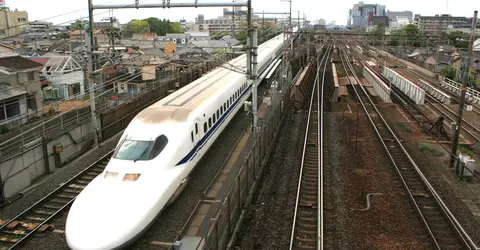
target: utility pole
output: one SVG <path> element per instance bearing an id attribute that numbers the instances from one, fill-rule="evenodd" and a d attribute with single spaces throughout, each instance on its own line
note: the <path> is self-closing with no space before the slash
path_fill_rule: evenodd
<path id="1" fill-rule="evenodd" d="M 473 45 L 475 34 L 475 30 L 477 22 L 477 17 L 478 11 L 474 11 L 474 16 L 472 20 L 472 26 L 471 31 L 468 51 L 468 55 L 465 63 L 464 59 L 464 64 L 462 84 L 460 99 L 458 114 L 457 119 L 454 136 L 452 144 L 452 154 L 450 160 L 450 168 L 453 168 L 455 164 L 455 160 L 457 159 L 457 151 L 461 126 L 462 119 L 466 93 L 469 80 L 469 74 L 473 53 Z"/>
<path id="2" fill-rule="evenodd" d="M 290 2 L 290 10 L 289 13 L 290 11 L 289 18 L 289 24 L 291 28 L 292 26 L 292 0 L 288 1 Z"/>
<path id="3" fill-rule="evenodd" d="M 91 110 L 92 128 L 94 143 L 93 148 L 98 147 L 98 139 L 97 122 L 96 118 L 95 97 L 95 89 L 94 87 L 95 83 L 93 58 L 93 51 L 95 50 L 94 45 L 94 32 L 93 30 L 94 26 L 93 11 L 93 7 L 92 0 L 88 0 L 89 22 L 87 32 L 87 45 L 88 49 L 87 53 L 88 63 L 87 67 L 88 73 L 88 79 L 90 99 Z"/>
<path id="4" fill-rule="evenodd" d="M 236 37 L 235 36 L 235 8 L 236 7 L 232 6 L 232 38 Z"/>
<path id="5" fill-rule="evenodd" d="M 110 17 L 110 29 L 111 27 L 110 32 L 111 40 L 112 50 L 113 54 L 115 51 L 115 34 L 113 25 L 114 19 L 114 17 Z"/>
<path id="6" fill-rule="evenodd" d="M 297 23 L 299 30 L 300 28 L 300 11 L 298 11 Z"/>
<path id="7" fill-rule="evenodd" d="M 257 113 L 257 85 L 255 78 L 256 78 L 254 70 L 256 70 L 256 62 L 252 59 L 256 60 L 256 56 L 254 52 L 255 42 L 253 29 L 252 18 L 252 11 L 251 0 L 247 0 L 247 22 L 248 28 L 247 51 L 247 81 L 250 81 L 252 88 L 252 129 L 255 138 L 257 135 L 257 124 L 258 120 Z"/>
<path id="8" fill-rule="evenodd" d="M 265 23 L 265 11 L 263 11 L 262 20 L 262 37 L 264 35 Z"/>

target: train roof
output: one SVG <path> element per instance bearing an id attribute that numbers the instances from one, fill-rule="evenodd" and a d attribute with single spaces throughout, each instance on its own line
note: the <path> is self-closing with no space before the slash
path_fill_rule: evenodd
<path id="1" fill-rule="evenodd" d="M 242 78 L 246 78 L 245 74 L 230 70 L 231 65 L 235 66 L 235 70 L 245 70 L 246 56 L 243 55 L 217 68 L 186 86 L 148 107 L 139 113 L 134 119 L 134 121 L 149 124 L 153 124 L 169 122 L 175 123 L 178 122 L 185 122 L 193 111 L 215 95 L 220 95 L 221 89 L 226 88 L 233 82 Z M 258 53 L 264 49 L 269 47 L 268 43 L 277 39 L 278 36 L 259 46 Z"/>

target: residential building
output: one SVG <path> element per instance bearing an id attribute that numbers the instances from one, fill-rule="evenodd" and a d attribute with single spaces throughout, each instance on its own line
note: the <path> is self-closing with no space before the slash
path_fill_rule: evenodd
<path id="1" fill-rule="evenodd" d="M 40 75 L 44 77 L 48 83 L 48 87 L 43 88 L 42 92 L 45 100 L 50 100 L 71 99 L 76 96 L 85 94 L 84 77 L 84 73 L 80 64 L 75 59 L 70 56 L 53 56 L 51 57 L 46 56 L 42 57 L 27 57 L 31 60 L 42 64 Z"/>
<path id="2" fill-rule="evenodd" d="M 120 28 L 120 24 L 118 20 L 115 18 L 111 21 L 107 18 L 104 19 L 100 21 L 94 22 L 94 25 L 95 29 L 99 30 L 103 30 L 107 28 L 108 27 L 112 26 L 116 28 Z"/>
<path id="3" fill-rule="evenodd" d="M 199 14 L 196 19 L 193 31 L 196 32 L 208 32 L 212 33 L 227 32 L 231 31 L 234 21 L 232 20 L 231 11 L 229 13 L 227 8 L 224 11 L 224 16 L 213 19 L 209 19 L 205 20 L 203 14 Z M 235 15 L 235 22 L 236 27 L 240 27 L 241 25 L 246 23 L 246 15 L 243 14 L 243 11 L 239 11 Z M 257 19 L 258 21 L 258 16 Z"/>
<path id="4" fill-rule="evenodd" d="M 153 32 L 148 32 L 150 33 L 140 34 L 133 34 L 131 39 L 134 40 L 155 40 L 153 39 L 157 38 L 157 34 Z"/>
<path id="5" fill-rule="evenodd" d="M 10 57 L 4 57 L 0 58 L 0 125 L 11 127 L 28 122 L 29 118 L 42 115 L 44 112 L 36 112 L 43 109 L 39 70 L 42 65 L 38 63 L 20 56 L 12 56 Z"/>
<path id="6" fill-rule="evenodd" d="M 85 39 L 85 31 L 83 30 L 76 30 L 69 33 L 69 36 L 71 40 L 76 40 Z M 104 34 L 100 31 L 102 30 L 95 30 L 94 32 L 94 36 L 98 39 L 108 39 L 108 34 Z"/>
<path id="7" fill-rule="evenodd" d="M 228 32 L 232 30 L 232 28 L 233 22 L 231 18 L 222 18 L 221 16 L 221 18 L 205 20 L 205 24 L 208 26 L 208 30 L 207 31 L 211 33 L 226 32 Z"/>
<path id="8" fill-rule="evenodd" d="M 413 12 L 411 11 L 393 11 L 387 10 L 386 15 L 391 20 L 396 20 L 398 16 L 399 17 L 406 17 L 411 21 L 413 21 Z"/>
<path id="9" fill-rule="evenodd" d="M 35 33 L 39 33 L 51 31 L 53 28 L 53 23 L 44 21 L 35 21 L 29 23 L 29 32 Z"/>
<path id="10" fill-rule="evenodd" d="M 465 17 L 456 16 L 457 17 L 446 14 L 431 16 L 422 16 L 416 13 L 414 20 L 418 27 L 421 34 L 425 34 L 438 35 L 444 32 L 448 32 L 450 26 L 463 25 L 469 23 L 469 19 Z"/>
<path id="11" fill-rule="evenodd" d="M 354 4 L 353 8 L 349 10 L 348 21 L 347 19 L 347 24 L 351 26 L 366 26 L 370 25 L 373 21 L 373 16 L 385 16 L 385 9 L 386 9 L 385 5 L 375 4 L 366 4 L 362 1 L 358 2 L 360 3 Z"/>
<path id="12" fill-rule="evenodd" d="M 478 39 L 474 41 L 473 48 L 474 53 L 480 53 L 480 38 L 478 38 Z"/>
<path id="13" fill-rule="evenodd" d="M 371 25 L 375 26 L 379 25 L 383 25 L 385 27 L 389 27 L 390 23 L 390 21 L 389 17 L 385 16 L 373 16 L 371 20 L 370 26 Z"/>
<path id="14" fill-rule="evenodd" d="M 321 25 L 325 26 L 326 24 L 326 20 L 322 19 L 318 19 L 320 20 L 316 20 L 314 25 Z"/>
<path id="15" fill-rule="evenodd" d="M 197 18 L 195 18 L 195 22 L 194 29 L 193 27 L 194 32 L 208 32 L 208 26 L 209 25 L 205 24 L 205 19 L 203 14 L 198 14 Z"/>
<path id="16" fill-rule="evenodd" d="M 15 50 L 15 48 L 11 46 L 4 44 L 0 44 L 0 58 L 3 57 L 8 57 L 16 55 Z"/>
<path id="17" fill-rule="evenodd" d="M 236 20 L 238 16 L 239 17 L 243 16 L 243 18 L 246 18 L 247 14 L 247 10 L 248 11 L 246 7 L 237 6 L 235 6 L 233 12 L 231 8 L 224 8 L 223 11 L 223 18 L 230 19 L 232 19 L 234 14 L 235 18 Z M 253 13 L 253 8 L 252 11 Z"/>
<path id="18" fill-rule="evenodd" d="M 388 35 L 395 31 L 403 29 L 406 25 L 408 25 L 412 23 L 406 16 L 397 16 L 395 19 L 391 20 L 390 21 L 389 26 L 386 30 L 386 34 Z"/>
<path id="19" fill-rule="evenodd" d="M 471 18 L 469 18 L 469 23 L 461 24 L 454 24 L 449 26 L 448 28 L 448 32 L 452 32 L 459 31 L 470 34 L 471 30 Z M 476 27 L 475 32 L 477 36 L 480 36 L 480 22 L 477 22 L 477 26 Z"/>
<path id="20" fill-rule="evenodd" d="M 185 32 L 185 33 L 189 39 L 190 40 L 200 41 L 201 40 L 210 40 L 210 34 L 207 32 Z"/>
<path id="21" fill-rule="evenodd" d="M 2 8 L 0 11 L 0 39 L 7 37 L 16 36 L 20 34 L 25 33 L 28 28 L 29 28 L 28 23 L 28 13 L 25 11 L 17 11 L 19 10 L 12 11 L 8 8 Z"/>

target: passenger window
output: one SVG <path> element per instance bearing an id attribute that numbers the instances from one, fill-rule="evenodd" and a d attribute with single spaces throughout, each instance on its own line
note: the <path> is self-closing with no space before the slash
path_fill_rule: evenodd
<path id="1" fill-rule="evenodd" d="M 134 161 L 139 160 L 147 160 L 148 152 L 150 149 L 152 145 L 153 141 L 141 141 L 131 140 L 125 139 L 121 144 L 116 150 L 116 151 L 113 157 L 117 159 L 124 160 L 130 160 Z"/>
<path id="2" fill-rule="evenodd" d="M 217 117 L 219 120 L 220 117 L 220 113 L 218 109 L 217 111 Z"/>
<path id="3" fill-rule="evenodd" d="M 204 125 L 204 133 L 207 133 L 207 128 L 208 130 L 207 126 L 207 122 L 205 122 Z"/>
<path id="4" fill-rule="evenodd" d="M 192 144 L 194 141 L 194 135 L 192 130 L 191 132 L 191 136 Z"/>
<path id="5" fill-rule="evenodd" d="M 195 134 L 198 134 L 198 123 L 195 123 Z"/>
<path id="6" fill-rule="evenodd" d="M 225 112 L 227 110 L 227 106 L 225 102 L 223 107 L 224 109 Z"/>
<path id="7" fill-rule="evenodd" d="M 213 117 L 213 123 L 217 122 L 216 121 L 216 116 L 214 112 Z"/>
<path id="8" fill-rule="evenodd" d="M 220 109 L 220 114 L 223 115 L 223 106 L 221 106 Z"/>
<path id="9" fill-rule="evenodd" d="M 210 129 L 212 125 L 212 118 L 210 117 L 208 121 L 208 125 Z"/>

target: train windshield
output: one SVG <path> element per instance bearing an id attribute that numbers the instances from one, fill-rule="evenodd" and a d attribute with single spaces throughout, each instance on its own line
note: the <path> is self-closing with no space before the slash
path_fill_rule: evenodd
<path id="1" fill-rule="evenodd" d="M 113 157 L 117 159 L 126 160 L 131 160 L 135 161 L 140 160 L 150 160 L 158 156 L 165 147 L 168 142 L 167 136 L 162 135 L 157 137 L 155 141 L 149 141 L 127 140 L 129 139 L 124 140 L 122 144 L 118 147 Z"/>

